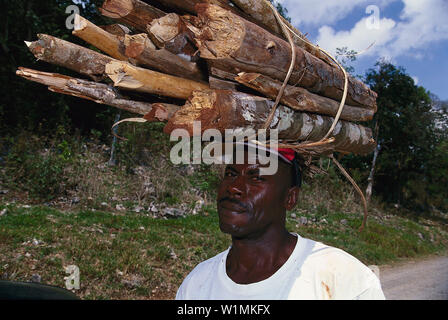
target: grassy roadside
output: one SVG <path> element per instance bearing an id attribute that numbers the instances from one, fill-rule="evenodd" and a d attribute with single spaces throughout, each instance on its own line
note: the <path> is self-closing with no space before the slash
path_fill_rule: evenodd
<path id="1" fill-rule="evenodd" d="M 83 299 L 173 299 L 182 280 L 195 265 L 227 248 L 231 240 L 219 231 L 216 210 L 212 205 L 206 207 L 198 214 L 176 219 L 155 219 L 146 213 L 126 212 L 108 212 L 88 210 L 65 212 L 43 206 L 25 206 L 10 204 L 0 206 L 0 211 L 4 213 L 0 218 L 0 277 L 16 281 L 29 281 L 33 274 L 40 275 L 43 283 L 64 287 L 64 267 L 73 264 L 80 268 L 81 288 L 75 293 Z M 361 217 L 354 214 L 321 210 L 308 211 L 299 208 L 288 214 L 287 226 L 290 231 L 344 249 L 367 264 L 384 264 L 398 259 L 442 252 L 448 245 L 448 230 L 446 226 L 437 224 L 430 220 L 413 221 L 399 216 L 372 216 L 365 231 L 358 233 Z"/>

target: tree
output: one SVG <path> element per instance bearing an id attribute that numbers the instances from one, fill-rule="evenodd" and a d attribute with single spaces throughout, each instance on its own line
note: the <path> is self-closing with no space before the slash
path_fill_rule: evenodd
<path id="1" fill-rule="evenodd" d="M 343 47 L 341 48 L 336 48 L 336 60 L 343 66 L 346 71 L 352 75 L 353 75 L 355 71 L 354 67 L 350 65 L 350 62 L 352 62 L 356 61 L 358 53 L 354 50 L 348 50 L 348 47 Z"/>
<path id="2" fill-rule="evenodd" d="M 291 19 L 288 15 L 288 9 L 285 7 L 280 3 L 274 0 L 269 0 L 276 8 L 280 15 L 284 17 L 287 21 L 291 23 Z"/>
<path id="3" fill-rule="evenodd" d="M 17 0 L 13 1 L 1 0 L 2 6 L 2 18 L 0 32 L 0 81 L 2 85 L 0 89 L 0 135 L 15 134 L 21 130 L 36 131 L 40 129 L 42 133 L 51 132 L 61 124 L 69 129 L 74 121 L 77 127 L 89 131 L 92 127 L 107 132 L 114 115 L 109 108 L 105 108 L 92 102 L 84 101 L 75 98 L 52 93 L 43 86 L 25 81 L 14 74 L 19 66 L 29 67 L 45 71 L 74 75 L 68 71 L 36 60 L 23 42 L 35 40 L 37 33 L 45 33 L 87 46 L 82 41 L 71 35 L 71 30 L 66 29 L 66 19 L 70 17 L 66 12 L 67 6 L 75 4 L 70 0 L 35 1 L 27 0 Z M 83 0 L 82 5 L 78 5 L 81 15 L 99 24 L 105 24 L 106 20 L 99 15 L 96 8 L 103 0 Z"/>
<path id="4" fill-rule="evenodd" d="M 377 162 L 374 190 L 381 194 L 384 199 L 408 207 L 423 209 L 427 208 L 430 202 L 431 193 L 429 187 L 431 176 L 431 163 L 438 145 L 435 124 L 436 117 L 432 109 L 432 102 L 429 93 L 422 87 L 416 86 L 412 78 L 400 67 L 396 67 L 390 63 L 381 61 L 376 64 L 377 69 L 371 69 L 366 73 L 365 81 L 378 95 L 378 111 L 371 125 L 378 123 L 379 131 L 378 142 L 381 148 Z"/>

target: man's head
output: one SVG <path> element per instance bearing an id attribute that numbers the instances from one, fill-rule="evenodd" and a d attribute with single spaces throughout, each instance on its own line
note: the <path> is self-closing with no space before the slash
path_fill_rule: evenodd
<path id="1" fill-rule="evenodd" d="M 221 230 L 237 238 L 252 238 L 273 230 L 281 231 L 285 229 L 285 217 L 286 211 L 291 209 L 296 205 L 301 181 L 296 158 L 288 160 L 288 156 L 279 155 L 280 159 L 277 172 L 272 175 L 263 175 L 263 167 L 268 166 L 260 164 L 257 160 L 253 165 L 250 161 L 246 161 L 242 164 L 230 164 L 226 166 L 223 179 L 218 190 L 218 210 Z M 248 153 L 246 148 L 246 159 Z"/>

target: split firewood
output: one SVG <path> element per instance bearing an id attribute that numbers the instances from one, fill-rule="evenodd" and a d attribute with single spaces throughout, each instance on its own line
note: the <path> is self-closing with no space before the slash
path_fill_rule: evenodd
<path id="1" fill-rule="evenodd" d="M 71 77 L 55 73 L 50 73 L 19 67 L 16 74 L 28 80 L 33 81 L 48 86 L 49 90 L 55 92 L 93 101 L 97 103 L 112 106 L 123 110 L 142 115 L 149 121 L 166 121 L 181 107 L 173 105 L 157 103 L 155 104 L 131 100 L 122 96 L 116 89 L 109 85 L 104 84 Z M 165 112 L 160 112 L 160 110 L 165 110 Z"/>
<path id="2" fill-rule="evenodd" d="M 114 83 L 114 86 L 124 89 L 155 94 L 163 96 L 181 99 L 186 99 L 196 90 L 204 90 L 210 87 L 206 84 L 191 80 L 173 76 L 137 67 L 125 62 L 115 60 L 106 65 L 105 72 Z"/>
<path id="3" fill-rule="evenodd" d="M 163 48 L 158 50 L 156 47 L 148 37 L 147 34 L 138 34 L 136 35 L 126 35 L 124 39 L 125 55 L 130 58 L 133 58 L 139 65 L 153 69 L 164 73 L 198 81 L 202 81 L 207 79 L 196 63 L 188 61 L 174 54 Z"/>
<path id="4" fill-rule="evenodd" d="M 224 90 L 195 91 L 192 96 L 182 108 L 174 114 L 165 127 L 164 132 L 169 134 L 175 129 L 185 129 L 193 136 L 193 121 L 201 121 L 201 133 L 208 129 L 216 129 L 223 133 L 228 129 L 244 129 L 251 128 L 255 130 L 261 129 L 269 114 L 274 103 L 266 98 L 258 97 L 239 92 Z M 325 116 L 295 111 L 285 106 L 279 106 L 269 128 L 278 130 L 279 139 L 290 141 L 299 141 L 316 142 L 324 137 L 332 125 L 334 118 Z M 330 137 L 334 137 L 334 142 L 320 150 L 350 152 L 357 154 L 366 154 L 372 152 L 375 147 L 375 143 L 370 129 L 347 121 L 338 121 L 338 122 Z"/>
<path id="5" fill-rule="evenodd" d="M 134 28 L 141 31 L 146 32 L 146 25 L 150 23 L 154 19 L 159 18 L 165 15 L 164 12 L 140 0 L 105 0 L 102 6 L 99 10 L 102 15 L 110 18 L 117 19 L 121 22 Z"/>
<path id="6" fill-rule="evenodd" d="M 238 7 L 262 25 L 269 31 L 282 38 L 286 39 L 280 26 L 274 14 L 272 9 L 266 0 L 232 0 L 236 5 Z M 325 54 L 316 47 L 310 44 L 310 42 L 303 33 L 298 30 L 282 17 L 280 17 L 289 30 L 293 31 L 297 35 L 292 35 L 292 37 L 294 44 L 331 65 L 336 66 L 334 62 Z"/>
<path id="7" fill-rule="evenodd" d="M 196 20 L 195 31 L 195 40 L 200 52 L 200 57 L 208 60 L 211 66 L 233 73 L 247 72 L 260 73 L 281 81 L 284 80 L 291 63 L 291 49 L 289 43 L 273 35 L 262 28 L 232 13 L 217 6 L 205 4 L 197 4 L 199 19 Z M 297 56 L 294 69 L 290 78 L 289 84 L 303 87 L 314 93 L 338 100 L 342 99 L 344 88 L 344 73 L 339 69 L 331 66 L 315 56 L 296 46 Z M 349 81 L 347 103 L 356 106 L 376 110 L 376 94 L 360 81 L 349 76 Z"/>
<path id="8" fill-rule="evenodd" d="M 79 73 L 91 77 L 93 80 L 98 81 L 104 78 L 104 73 L 106 64 L 114 60 L 114 59 L 97 52 L 55 37 L 44 34 L 38 34 L 39 40 L 32 42 L 25 42 L 29 49 L 37 59 L 45 61 L 49 63 L 64 67 Z"/>
<path id="9" fill-rule="evenodd" d="M 122 53 L 124 49 L 119 47 L 123 45 L 118 37 L 112 34 L 111 34 L 99 27 L 77 14 L 76 13 L 74 21 L 74 29 L 72 32 L 72 34 L 80 38 L 116 59 L 125 61 L 128 60 L 128 57 Z"/>
<path id="10" fill-rule="evenodd" d="M 280 101 L 280 102 L 285 105 L 299 111 L 306 111 L 335 117 L 340 105 L 337 101 L 314 94 L 303 88 L 299 87 L 295 87 L 287 85 Z M 254 73 L 241 73 L 234 79 L 237 81 L 253 89 L 274 100 L 276 99 L 283 83 L 263 75 Z M 374 111 L 370 109 L 367 109 L 345 105 L 340 117 L 342 120 L 353 121 L 367 121 L 372 119 L 374 115 Z"/>
<path id="11" fill-rule="evenodd" d="M 170 13 L 158 19 L 154 19 L 147 27 L 147 31 L 151 39 L 158 48 L 163 48 L 175 54 L 181 54 L 189 60 L 194 56 L 197 50 L 193 43 L 193 34 L 186 24 L 184 19 L 183 19 L 178 15 L 174 13 Z"/>

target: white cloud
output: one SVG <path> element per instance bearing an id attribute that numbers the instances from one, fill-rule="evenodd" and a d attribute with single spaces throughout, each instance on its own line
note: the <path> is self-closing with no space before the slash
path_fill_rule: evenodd
<path id="1" fill-rule="evenodd" d="M 374 29 L 369 29 L 366 25 L 367 18 L 365 17 L 358 21 L 351 30 L 342 31 L 338 31 L 327 25 L 320 28 L 317 43 L 323 48 L 333 53 L 335 53 L 337 47 L 347 47 L 354 50 L 360 51 L 366 48 L 373 42 L 376 44 L 363 55 L 370 56 L 374 55 L 386 57 L 392 59 L 401 55 L 408 55 L 420 59 L 425 56 L 423 52 L 429 50 L 432 43 L 448 39 L 448 1 L 444 0 L 401 0 L 404 6 L 398 21 L 386 18 L 381 18 L 378 30 Z"/>
<path id="2" fill-rule="evenodd" d="M 368 48 L 372 43 L 376 43 L 363 54 L 368 55 L 373 55 L 378 53 L 378 49 L 383 47 L 392 40 L 392 35 L 391 30 L 396 27 L 395 21 L 385 18 L 380 20 L 379 29 L 368 29 L 367 24 L 368 18 L 364 18 L 357 22 L 354 28 L 349 31 L 339 31 L 337 32 L 332 28 L 328 26 L 324 26 L 319 29 L 319 34 L 317 42 L 322 48 L 334 54 L 336 52 L 336 48 L 341 47 L 347 47 L 351 50 L 354 50 L 360 52 Z"/>
<path id="3" fill-rule="evenodd" d="M 340 20 L 346 17 L 355 9 L 359 7 L 364 7 L 366 8 L 373 3 L 381 7 L 398 0 L 378 0 L 374 1 L 370 0 L 276 0 L 288 9 L 288 14 L 292 19 L 292 24 L 300 26 L 317 26 L 325 24 L 331 24 Z"/>
<path id="4" fill-rule="evenodd" d="M 412 76 L 413 81 L 414 79 L 414 84 L 417 85 L 418 85 L 419 81 L 419 77 L 415 76 Z"/>

